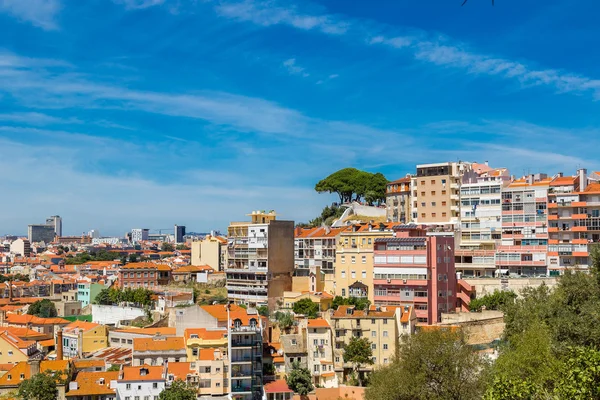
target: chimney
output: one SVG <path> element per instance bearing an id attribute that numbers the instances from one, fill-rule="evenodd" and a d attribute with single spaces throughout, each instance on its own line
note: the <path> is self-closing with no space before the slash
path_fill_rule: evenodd
<path id="1" fill-rule="evenodd" d="M 29 360 L 28 363 L 30 367 L 30 376 L 33 377 L 34 375 L 38 375 L 40 372 L 40 364 L 41 360 L 37 359 L 31 359 L 33 360 Z"/>
<path id="2" fill-rule="evenodd" d="M 487 166 L 489 166 L 489 164 L 487 160 L 483 163 Z"/>
<path id="3" fill-rule="evenodd" d="M 586 189 L 587 185 L 587 169 L 583 168 L 582 168 L 577 171 L 578 172 L 580 189 L 578 189 L 582 192 Z"/>
<path id="4" fill-rule="evenodd" d="M 556 175 L 556 177 L 563 177 L 564 176 L 563 172 L 558 172 Z"/>
<path id="5" fill-rule="evenodd" d="M 55 358 L 58 360 L 63 360 L 63 333 L 61 328 L 59 328 L 59 329 L 56 336 L 57 337 L 56 350 L 57 357 Z"/>
<path id="6" fill-rule="evenodd" d="M 12 280 L 10 280 L 9 283 L 9 303 L 12 303 L 13 301 L 13 289 Z"/>

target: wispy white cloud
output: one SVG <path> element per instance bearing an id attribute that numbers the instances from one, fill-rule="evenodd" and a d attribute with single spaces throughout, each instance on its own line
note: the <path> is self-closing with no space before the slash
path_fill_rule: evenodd
<path id="1" fill-rule="evenodd" d="M 540 69 L 522 62 L 479 53 L 468 46 L 432 32 L 412 30 L 410 35 L 384 34 L 380 32 L 402 29 L 406 27 L 391 27 L 371 21 L 348 18 L 343 16 L 324 13 L 303 13 L 294 5 L 283 7 L 276 1 L 245 0 L 240 2 L 232 1 L 217 4 L 216 10 L 219 15 L 239 21 L 248 21 L 260 26 L 286 25 L 302 30 L 316 30 L 328 35 L 349 37 L 367 45 L 384 46 L 409 53 L 417 60 L 439 66 L 458 69 L 468 74 L 492 76 L 517 81 L 524 88 L 532 86 L 546 86 L 559 93 L 573 93 L 578 94 L 589 93 L 596 99 L 600 99 L 600 80 L 556 69 Z"/>
<path id="2" fill-rule="evenodd" d="M 61 118 L 38 112 L 15 112 L 13 113 L 8 113 L 0 114 L 0 121 L 20 123 L 37 126 L 50 125 L 75 124 L 80 124 L 84 123 L 80 119 L 72 117 L 68 118 Z"/>
<path id="3" fill-rule="evenodd" d="M 313 30 L 320 31 L 327 34 L 340 35 L 346 33 L 349 27 L 346 22 L 335 17 L 326 15 L 314 15 L 301 13 L 295 6 L 283 7 L 276 5 L 273 1 L 260 2 L 249 0 L 233 3 L 220 3 L 216 6 L 216 10 L 220 15 L 242 21 L 249 21 L 262 26 L 270 26 L 280 24 L 286 24 L 302 30 Z"/>
<path id="4" fill-rule="evenodd" d="M 61 8 L 61 4 L 60 0 L 0 0 L 0 12 L 5 12 L 19 19 L 30 23 L 45 30 L 55 30 L 59 28 L 56 20 L 57 15 Z"/>
<path id="5" fill-rule="evenodd" d="M 120 4 L 124 5 L 126 9 L 132 10 L 137 9 L 144 9 L 159 5 L 165 4 L 165 0 L 113 0 L 116 4 Z"/>
<path id="6" fill-rule="evenodd" d="M 307 73 L 305 68 L 298 65 L 295 58 L 291 58 L 286 60 L 282 63 L 283 67 L 287 70 L 289 74 L 294 75 L 298 75 L 304 77 L 309 77 L 310 75 L 311 74 Z"/>

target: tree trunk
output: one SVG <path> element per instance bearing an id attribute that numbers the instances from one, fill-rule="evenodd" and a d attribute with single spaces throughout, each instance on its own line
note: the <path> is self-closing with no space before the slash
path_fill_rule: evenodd
<path id="1" fill-rule="evenodd" d="M 360 365 L 357 365 L 356 368 L 357 378 L 359 386 L 360 387 L 364 386 L 362 385 L 362 381 L 359 369 Z"/>

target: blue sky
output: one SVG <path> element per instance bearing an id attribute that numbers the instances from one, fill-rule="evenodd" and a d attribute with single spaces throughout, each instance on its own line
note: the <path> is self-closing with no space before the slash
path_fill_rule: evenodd
<path id="1" fill-rule="evenodd" d="M 600 59 L 599 5 L 589 1 L 495 0 L 471 0 L 462 8 L 460 0 L 401 1 L 167 0 L 0 0 L 0 208 L 0 233 L 25 233 L 27 223 L 42 222 L 47 215 L 61 214 L 68 235 L 98 228 L 102 234 L 122 234 L 133 227 L 166 228 L 178 223 L 196 231 L 225 228 L 229 220 L 243 220 L 252 209 L 276 209 L 284 219 L 306 221 L 334 198 L 313 193 L 314 184 L 329 173 L 347 166 L 382 172 L 391 180 L 413 171 L 415 163 L 472 160 L 510 168 L 516 176 L 525 172 L 574 173 L 576 168 L 600 169 L 597 154 L 600 137 L 600 77 L 596 67 Z"/>

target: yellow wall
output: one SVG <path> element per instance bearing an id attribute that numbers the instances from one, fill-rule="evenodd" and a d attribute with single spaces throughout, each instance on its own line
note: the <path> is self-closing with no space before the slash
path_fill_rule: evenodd
<path id="1" fill-rule="evenodd" d="M 83 333 L 83 345 L 82 349 L 83 353 L 91 352 L 96 351 L 100 349 L 108 347 L 108 327 L 101 325 Z"/>
<path id="2" fill-rule="evenodd" d="M 186 345 L 187 361 L 194 362 L 198 360 L 198 356 L 194 356 L 192 350 L 194 348 L 202 349 L 207 348 L 219 348 L 224 354 L 228 345 L 227 338 L 223 338 L 216 340 L 205 340 L 201 338 L 193 339 L 188 339 Z"/>
<path id="3" fill-rule="evenodd" d="M 28 358 L 23 352 L 16 348 L 5 340 L 0 338 L 0 364 L 12 364 L 28 360 Z M 12 352 L 12 355 L 9 355 L 9 352 Z"/>
<path id="4" fill-rule="evenodd" d="M 335 280 L 327 282 L 326 286 L 330 286 L 330 292 L 335 296 L 349 297 L 349 286 L 358 281 L 368 286 L 368 298 L 372 303 L 374 300 L 373 271 L 373 253 L 375 238 L 390 237 L 394 236 L 392 231 L 378 231 L 375 226 L 372 231 L 358 232 L 343 232 L 340 236 L 336 252 L 335 271 Z"/>

